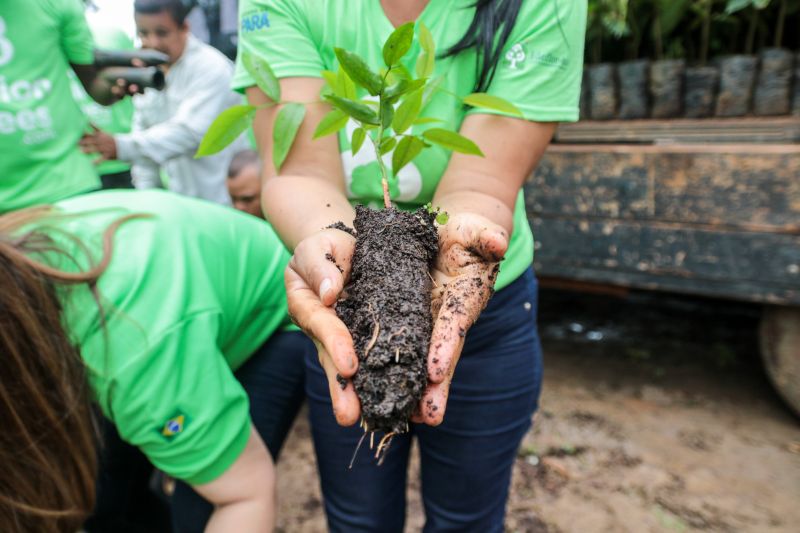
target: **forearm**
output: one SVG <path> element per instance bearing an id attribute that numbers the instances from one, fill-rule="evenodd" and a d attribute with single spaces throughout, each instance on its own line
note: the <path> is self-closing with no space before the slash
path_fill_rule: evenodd
<path id="1" fill-rule="evenodd" d="M 112 92 L 113 83 L 100 76 L 97 68 L 93 65 L 84 65 L 70 64 L 87 93 L 98 103 L 105 106 L 115 103 L 119 98 L 115 96 Z"/>
<path id="2" fill-rule="evenodd" d="M 316 177 L 297 175 L 283 175 L 267 178 L 262 191 L 262 204 L 266 218 L 272 225 L 290 251 L 301 241 L 310 235 L 336 222 L 341 222 L 352 227 L 354 211 L 342 190 L 333 183 Z"/>
<path id="3" fill-rule="evenodd" d="M 254 427 L 251 425 L 251 434 L 245 449 L 237 460 L 217 480 L 201 485 L 192 485 L 195 491 L 215 506 L 214 511 L 205 531 L 222 533 L 231 532 L 260 533 L 274 530 L 276 499 L 274 465 L 267 449 Z"/>
<path id="4" fill-rule="evenodd" d="M 434 207 L 440 206 L 450 214 L 469 213 L 479 215 L 501 226 L 510 235 L 513 228 L 513 213 L 520 189 L 537 164 L 549 143 L 555 128 L 555 124 L 531 122 L 493 115 L 471 115 L 462 123 L 461 133 L 476 142 L 486 156 L 480 157 L 454 153 L 449 165 L 438 186 L 432 202 Z"/>
<path id="5" fill-rule="evenodd" d="M 463 213 L 470 213 L 479 215 L 497 224 L 506 230 L 508 236 L 513 231 L 513 219 L 514 203 L 494 193 L 478 190 L 460 190 L 448 188 L 444 190 L 437 190 L 432 202 L 433 206 L 441 209 L 451 215 Z"/>

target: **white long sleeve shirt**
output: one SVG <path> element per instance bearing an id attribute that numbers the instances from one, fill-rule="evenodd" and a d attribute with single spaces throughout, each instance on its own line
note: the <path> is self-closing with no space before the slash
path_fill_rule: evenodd
<path id="1" fill-rule="evenodd" d="M 184 53 L 168 70 L 165 90 L 159 91 L 149 88 L 133 98 L 135 107 L 132 133 L 115 135 L 118 159 L 131 162 L 133 182 L 136 188 L 153 188 L 161 185 L 160 170 L 165 170 L 169 180 L 169 189 L 175 192 L 227 205 L 231 203 L 225 182 L 229 163 L 236 152 L 248 146 L 243 136 L 217 155 L 197 159 L 193 157 L 207 129 L 220 112 L 234 105 L 242 103 L 242 97 L 229 89 L 234 66 L 224 55 L 190 35 Z"/>

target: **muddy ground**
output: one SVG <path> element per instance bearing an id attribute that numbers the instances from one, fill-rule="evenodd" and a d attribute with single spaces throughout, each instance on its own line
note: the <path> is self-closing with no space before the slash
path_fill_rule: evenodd
<path id="1" fill-rule="evenodd" d="M 533 429 L 525 438 L 516 463 L 506 522 L 508 532 L 578 532 L 721 531 L 800 532 L 800 421 L 785 408 L 770 387 L 758 362 L 756 332 L 759 309 L 755 306 L 681 297 L 635 293 L 624 297 L 590 296 L 558 291 L 542 291 L 540 321 L 546 360 L 545 387 Z M 307 420 L 300 416 L 279 463 L 279 526 L 288 533 L 326 531 Z M 420 531 L 424 521 L 415 474 L 412 470 L 406 531 Z"/>

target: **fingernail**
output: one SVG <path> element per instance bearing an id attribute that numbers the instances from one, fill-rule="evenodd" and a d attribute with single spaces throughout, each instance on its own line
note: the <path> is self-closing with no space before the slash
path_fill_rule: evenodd
<path id="1" fill-rule="evenodd" d="M 319 291 L 320 299 L 323 300 L 325 295 L 332 287 L 332 282 L 330 279 L 326 278 L 321 282 Z"/>

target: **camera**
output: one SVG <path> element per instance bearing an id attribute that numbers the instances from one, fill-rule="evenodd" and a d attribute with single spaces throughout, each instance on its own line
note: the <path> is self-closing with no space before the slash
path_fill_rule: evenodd
<path id="1" fill-rule="evenodd" d="M 149 87 L 161 91 L 165 85 L 165 77 L 163 71 L 157 66 L 168 63 L 169 59 L 167 55 L 155 50 L 141 50 L 122 51 L 106 50 L 95 50 L 94 55 L 95 59 L 94 63 L 97 68 L 101 69 L 99 73 L 102 78 L 112 83 L 119 79 L 124 79 L 126 83 L 138 85 L 141 91 Z M 138 67 L 131 65 L 134 59 L 141 61 L 146 66 Z"/>
<path id="2" fill-rule="evenodd" d="M 127 84 L 131 85 L 135 84 L 140 88 L 140 92 L 149 87 L 158 90 L 162 90 L 165 86 L 165 77 L 163 72 L 156 67 L 108 67 L 100 70 L 100 76 L 107 81 L 114 84 L 118 79 L 123 79 Z"/>

